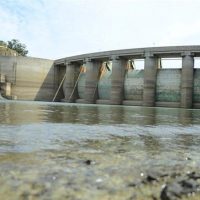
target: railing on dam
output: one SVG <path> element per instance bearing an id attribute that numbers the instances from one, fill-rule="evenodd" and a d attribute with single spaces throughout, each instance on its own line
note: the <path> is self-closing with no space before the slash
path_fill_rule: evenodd
<path id="1" fill-rule="evenodd" d="M 110 51 L 86 54 L 59 59 L 54 62 L 54 66 L 57 68 L 61 67 L 67 68 L 59 76 L 65 76 L 65 80 L 63 86 L 64 97 L 63 101 L 69 102 L 94 103 L 120 105 L 120 104 L 129 105 L 158 106 L 174 107 L 193 108 L 200 108 L 200 69 L 194 69 L 194 57 L 200 57 L 200 46 L 174 46 L 172 47 L 158 47 L 131 49 Z M 162 69 L 161 58 L 176 58 L 178 57 L 182 59 L 182 69 Z M 134 59 L 144 59 L 144 70 L 138 70 L 134 68 Z"/>

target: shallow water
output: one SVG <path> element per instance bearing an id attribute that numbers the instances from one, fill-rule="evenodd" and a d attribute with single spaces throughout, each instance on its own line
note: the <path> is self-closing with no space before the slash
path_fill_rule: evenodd
<path id="1" fill-rule="evenodd" d="M 150 169 L 165 171 L 178 169 L 183 171 L 199 169 L 200 163 L 200 110 L 193 110 L 162 108 L 153 108 L 103 105 L 86 105 L 57 103 L 1 101 L 0 104 L 0 183 L 2 187 L 0 189 L 0 196 L 4 199 L 129 199 L 133 195 L 134 191 L 126 186 L 132 181 L 140 179 L 141 175 Z"/>

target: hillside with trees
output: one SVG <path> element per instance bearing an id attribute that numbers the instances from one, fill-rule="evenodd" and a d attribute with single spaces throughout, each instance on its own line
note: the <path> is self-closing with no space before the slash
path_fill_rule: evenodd
<path id="1" fill-rule="evenodd" d="M 19 40 L 15 39 L 10 40 L 12 41 L 6 41 L 8 42 L 3 41 L 0 41 L 0 55 L 7 56 L 27 56 L 28 52 L 27 48 L 26 50 L 26 45 L 22 43 Z"/>

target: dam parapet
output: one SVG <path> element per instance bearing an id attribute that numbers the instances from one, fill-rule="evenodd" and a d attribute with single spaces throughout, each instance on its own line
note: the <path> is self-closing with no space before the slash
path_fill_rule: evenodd
<path id="1" fill-rule="evenodd" d="M 194 108 L 200 108 L 200 69 L 194 67 L 194 61 L 195 57 L 200 57 L 200 46 L 173 46 L 171 47 L 156 47 L 132 49 L 118 50 L 88 54 L 85 54 L 77 56 L 68 57 L 61 59 L 55 60 L 54 64 L 55 68 L 65 68 L 66 78 L 63 85 L 63 89 L 64 97 L 63 101 L 68 102 L 105 104 L 116 105 L 140 105 L 152 107 L 155 106 L 171 107 Z M 180 58 L 182 61 L 182 68 L 170 68 L 168 69 L 162 68 L 162 59 L 166 58 Z M 130 67 L 133 62 L 138 59 L 144 59 L 144 69 L 140 70 L 134 68 L 134 66 Z M 85 70 L 81 71 L 83 66 Z"/>

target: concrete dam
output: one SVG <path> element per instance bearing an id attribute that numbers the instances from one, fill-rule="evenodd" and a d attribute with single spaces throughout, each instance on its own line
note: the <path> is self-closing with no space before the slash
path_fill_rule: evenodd
<path id="1" fill-rule="evenodd" d="M 59 101 L 71 103 L 107 104 L 114 105 L 145 106 L 177 107 L 188 108 L 200 108 L 200 68 L 195 68 L 194 62 L 195 58 L 200 57 L 200 46 L 174 46 L 170 47 L 157 47 L 119 50 L 86 54 L 64 58 L 56 60 L 50 60 L 37 58 L 4 56 L 0 56 L 0 68 L 1 80 L 0 80 L 2 96 L 12 99 L 26 100 L 49 101 Z M 182 59 L 182 68 L 162 68 L 162 59 L 167 58 L 178 58 Z M 144 69 L 139 70 L 134 67 L 134 61 L 139 59 L 144 59 Z"/>

